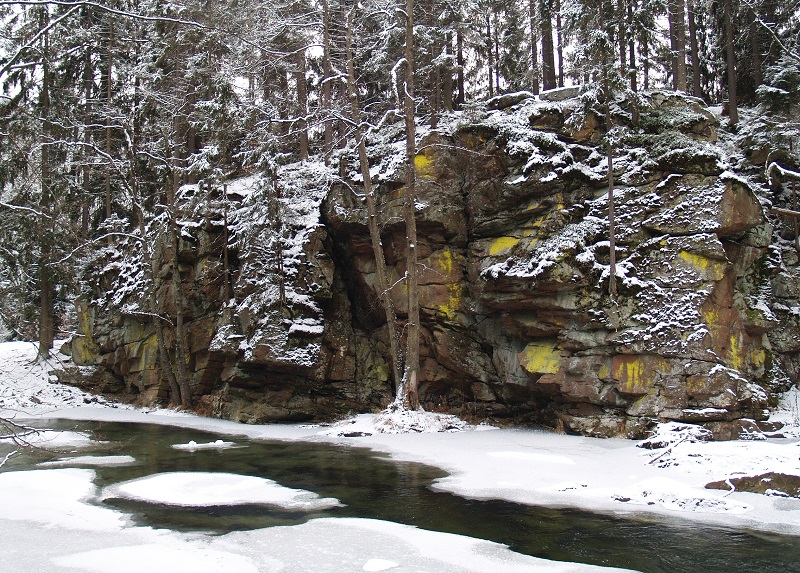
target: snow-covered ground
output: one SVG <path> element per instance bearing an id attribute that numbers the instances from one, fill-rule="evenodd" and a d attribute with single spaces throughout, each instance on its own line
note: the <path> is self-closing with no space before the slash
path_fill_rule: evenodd
<path id="1" fill-rule="evenodd" d="M 221 439 L 204 444 L 177 444 L 184 449 L 230 447 L 224 437 L 243 434 L 253 438 L 318 441 L 365 446 L 400 460 L 424 462 L 449 472 L 433 487 L 467 497 L 501 499 L 527 504 L 574 507 L 611 513 L 645 512 L 714 524 L 800 535 L 800 498 L 704 489 L 709 482 L 773 472 L 800 476 L 800 431 L 797 393 L 789 394 L 776 416 L 786 423 L 785 438 L 756 441 L 704 442 L 683 427 L 666 425 L 657 439 L 664 447 L 647 450 L 628 440 L 582 438 L 521 429 L 466 428 L 456 420 L 426 416 L 364 415 L 330 426 L 248 426 L 161 410 L 144 411 L 95 399 L 72 388 L 62 387 L 48 380 L 47 367 L 34 361 L 35 347 L 24 343 L 0 343 L 0 416 L 20 421 L 31 417 L 156 423 L 214 431 Z M 0 552 L 0 571 L 74 571 L 107 572 L 192 570 L 197 572 L 348 571 L 599 571 L 586 565 L 550 562 L 518 554 L 498 544 L 381 521 L 360 519 L 313 519 L 303 525 L 271 528 L 216 536 L 177 533 L 132 525 L 123 512 L 86 502 L 106 496 L 128 496 L 193 505 L 241 502 L 334 504 L 336 500 L 316 498 L 312 492 L 283 489 L 268 480 L 244 481 L 230 474 L 159 474 L 97 491 L 92 466 L 131 462 L 127 459 L 84 458 L 69 468 L 52 465 L 33 471 L 0 473 L 0 535 L 6 549 Z M 53 448 L 81 449 L 88 438 L 76 432 L 28 436 Z"/>

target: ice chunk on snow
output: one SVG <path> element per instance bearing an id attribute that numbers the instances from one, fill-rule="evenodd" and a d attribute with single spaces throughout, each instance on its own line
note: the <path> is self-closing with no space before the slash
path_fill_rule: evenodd
<path id="1" fill-rule="evenodd" d="M 230 442 L 221 440 L 217 440 L 213 442 L 202 443 L 198 443 L 192 440 L 185 444 L 176 444 L 172 445 L 173 449 L 188 451 L 192 452 L 200 450 L 216 450 L 229 449 L 239 447 L 235 442 Z"/>
<path id="2" fill-rule="evenodd" d="M 186 472 L 167 472 L 153 475 L 120 483 L 104 489 L 103 498 L 122 498 L 158 504 L 191 507 L 254 504 L 279 506 L 288 510 L 311 511 L 325 509 L 343 505 L 335 498 L 321 498 L 313 492 L 285 487 L 269 479 L 228 473 Z"/>

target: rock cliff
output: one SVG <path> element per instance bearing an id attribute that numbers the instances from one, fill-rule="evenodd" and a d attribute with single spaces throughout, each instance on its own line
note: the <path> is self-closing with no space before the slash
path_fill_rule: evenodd
<path id="1" fill-rule="evenodd" d="M 421 402 L 426 409 L 547 426 L 595 436 L 642 436 L 656 420 L 674 420 L 704 424 L 722 438 L 756 430 L 774 392 L 784 389 L 800 368 L 799 285 L 795 247 L 780 237 L 781 223 L 769 217 L 769 190 L 756 171 L 743 169 L 743 152 L 720 140 L 718 119 L 699 101 L 669 93 L 652 93 L 633 101 L 616 101 L 608 119 L 591 96 L 554 91 L 537 98 L 509 95 L 454 115 L 440 130 L 423 132 L 416 155 L 421 303 L 423 317 Z M 118 245 L 97 258 L 79 306 L 80 335 L 71 342 L 72 357 L 82 368 L 73 381 L 100 391 L 125 394 L 144 404 L 167 398 L 168 385 L 159 367 L 157 336 L 148 315 L 145 291 L 155 290 L 161 315 L 176 317 L 172 264 L 178 261 L 187 327 L 188 365 L 196 407 L 201 413 L 249 422 L 313 420 L 384 407 L 391 399 L 385 323 L 379 300 L 362 190 L 355 154 L 343 151 L 335 170 L 314 162 L 283 166 L 276 177 L 251 176 L 222 186 L 185 186 L 182 191 L 178 253 L 168 241 L 156 241 L 152 276 L 136 243 Z M 405 313 L 402 131 L 388 128 L 369 144 L 393 299 L 401 317 Z M 609 296 L 608 160 L 603 135 L 613 125 L 613 152 L 617 297 Z M 175 328 L 165 321 L 166 346 L 174 348 Z"/>

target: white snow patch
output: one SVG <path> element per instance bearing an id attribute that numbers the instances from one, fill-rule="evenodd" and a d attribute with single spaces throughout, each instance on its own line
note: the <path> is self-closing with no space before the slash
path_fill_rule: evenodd
<path id="1" fill-rule="evenodd" d="M 522 461 L 528 461 L 545 464 L 576 465 L 575 461 L 567 457 L 554 455 L 525 452 L 511 451 L 503 451 L 499 452 L 491 452 L 488 454 L 490 457 L 508 459 Z"/>
<path id="2" fill-rule="evenodd" d="M 427 412 L 421 408 L 415 411 L 399 407 L 394 404 L 379 414 L 365 414 L 346 419 L 335 424 L 330 429 L 322 431 L 323 435 L 342 437 L 359 437 L 368 436 L 376 433 L 389 434 L 424 433 L 459 432 L 470 428 L 469 424 L 456 416 L 431 412 Z"/>
<path id="3" fill-rule="evenodd" d="M 249 558 L 233 553 L 206 548 L 196 544 L 174 542 L 164 543 L 116 547 L 89 551 L 65 556 L 53 559 L 57 565 L 79 569 L 94 573 L 140 573 L 144 571 L 151 573 L 173 573 L 177 571 L 190 571 L 194 573 L 259 573 L 259 569 Z"/>
<path id="4" fill-rule="evenodd" d="M 122 513 L 105 508 L 86 504 L 83 500 L 93 498 L 96 494 L 96 489 L 93 484 L 94 470 L 77 468 L 22 471 L 11 471 L 0 474 L 0 520 L 28 521 L 42 524 L 49 528 L 64 528 L 80 530 L 116 530 L 121 528 L 126 521 Z"/>
<path id="5" fill-rule="evenodd" d="M 109 486 L 103 493 L 103 498 L 122 498 L 151 503 L 188 507 L 235 505 L 252 504 L 277 506 L 289 510 L 312 511 L 341 506 L 340 502 L 333 498 L 321 498 L 315 493 L 303 490 L 284 487 L 271 480 L 257 477 L 226 473 L 188 472 L 168 472 L 148 476 Z"/>

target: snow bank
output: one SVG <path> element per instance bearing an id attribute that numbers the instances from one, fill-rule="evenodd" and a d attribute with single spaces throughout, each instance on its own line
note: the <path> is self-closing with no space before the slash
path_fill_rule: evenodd
<path id="1" fill-rule="evenodd" d="M 54 558 L 54 564 L 93 573 L 139 573 L 146 570 L 150 573 L 172 573 L 176 571 L 190 571 L 194 573 L 260 573 L 251 559 L 234 553 L 209 549 L 197 543 L 182 543 L 171 539 L 170 543 L 150 544 L 118 547 L 95 550 Z"/>
<path id="2" fill-rule="evenodd" d="M 87 504 L 84 500 L 92 498 L 96 495 L 96 489 L 93 484 L 94 472 L 88 469 L 53 469 L 51 470 L 13 471 L 0 473 L 0 519 L 5 520 L 33 522 L 44 525 L 48 528 L 65 528 L 81 530 L 106 531 L 121 529 L 126 522 L 122 513 Z"/>

